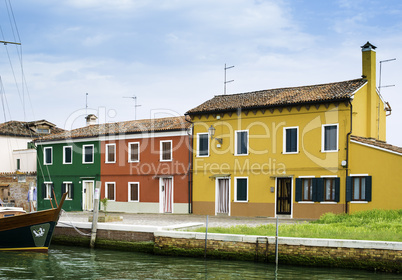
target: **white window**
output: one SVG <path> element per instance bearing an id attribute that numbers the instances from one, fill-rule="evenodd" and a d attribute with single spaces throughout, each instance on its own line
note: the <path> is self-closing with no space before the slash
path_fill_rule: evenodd
<path id="1" fill-rule="evenodd" d="M 51 182 L 44 182 L 42 186 L 43 186 L 42 193 L 42 198 L 46 200 L 50 200 L 52 198 L 53 194 L 52 195 L 53 187 L 53 183 Z"/>
<path id="2" fill-rule="evenodd" d="M 105 197 L 109 199 L 110 200 L 115 201 L 115 182 L 106 182 L 105 185 Z"/>
<path id="3" fill-rule="evenodd" d="M 83 159 L 83 163 L 93 163 L 94 161 L 94 145 L 83 145 L 82 152 Z"/>
<path id="4" fill-rule="evenodd" d="M 68 192 L 68 194 L 66 198 L 66 199 L 71 200 L 73 199 L 73 183 L 71 182 L 63 182 L 62 185 L 61 194 L 65 194 L 63 193 Z"/>
<path id="5" fill-rule="evenodd" d="M 286 154 L 294 154 L 298 153 L 299 149 L 299 144 L 298 127 L 286 127 L 284 128 L 283 129 L 283 153 Z"/>
<path id="6" fill-rule="evenodd" d="M 337 152 L 338 150 L 338 124 L 328 124 L 326 125 L 322 125 L 322 151 L 325 152 Z"/>
<path id="7" fill-rule="evenodd" d="M 44 165 L 52 165 L 52 147 L 45 147 L 43 151 L 44 151 Z"/>
<path id="8" fill-rule="evenodd" d="M 140 160 L 140 143 L 138 142 L 130 142 L 128 147 L 128 162 L 139 162 Z"/>
<path id="9" fill-rule="evenodd" d="M 246 177 L 236 177 L 235 180 L 235 202 L 247 202 L 248 200 L 248 178 Z"/>
<path id="10" fill-rule="evenodd" d="M 115 163 L 116 161 L 116 145 L 114 144 L 106 144 L 105 159 L 106 159 L 105 162 L 108 163 Z"/>
<path id="11" fill-rule="evenodd" d="M 128 185 L 128 197 L 130 202 L 139 202 L 139 190 L 140 192 L 139 186 L 139 182 L 129 182 Z"/>
<path id="12" fill-rule="evenodd" d="M 72 164 L 72 159 L 73 155 L 72 150 L 72 146 L 64 146 L 63 149 L 63 164 Z"/>
<path id="13" fill-rule="evenodd" d="M 207 133 L 198 133 L 197 136 L 197 156 L 200 157 L 208 157 L 209 155 L 209 134 Z"/>
<path id="14" fill-rule="evenodd" d="M 170 140 L 166 141 L 161 141 L 160 144 L 160 161 L 172 161 L 172 141 Z"/>
<path id="15" fill-rule="evenodd" d="M 248 153 L 248 130 L 238 130 L 240 131 L 235 131 L 235 155 L 247 155 Z"/>

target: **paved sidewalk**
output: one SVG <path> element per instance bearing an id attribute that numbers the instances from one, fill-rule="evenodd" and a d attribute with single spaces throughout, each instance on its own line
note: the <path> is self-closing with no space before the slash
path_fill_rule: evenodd
<path id="1" fill-rule="evenodd" d="M 177 227 L 178 228 L 182 225 L 187 224 L 191 224 L 194 226 L 205 226 L 207 217 L 206 215 L 182 214 L 138 214 L 116 213 L 107 213 L 111 216 L 122 216 L 124 221 L 114 222 L 112 224 L 120 224 L 148 226 L 161 226 L 165 227 L 168 226 L 173 228 Z M 269 224 L 276 223 L 276 219 L 271 217 L 241 217 L 219 216 L 208 216 L 208 227 L 227 227 L 239 225 L 256 226 L 264 224 Z M 59 220 L 63 222 L 88 222 L 88 218 L 93 216 L 93 212 L 63 212 Z M 289 219 L 279 219 L 279 224 L 303 223 L 309 220 Z M 100 212 L 98 216 L 103 216 L 104 212 Z"/>

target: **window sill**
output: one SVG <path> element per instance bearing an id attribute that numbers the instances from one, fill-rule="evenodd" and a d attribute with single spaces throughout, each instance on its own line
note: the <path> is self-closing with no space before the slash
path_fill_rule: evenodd
<path id="1" fill-rule="evenodd" d="M 247 203 L 250 201 L 246 200 L 248 201 L 232 201 L 235 203 Z"/>
<path id="2" fill-rule="evenodd" d="M 364 204 L 368 203 L 368 201 L 350 201 L 351 204 Z"/>
<path id="3" fill-rule="evenodd" d="M 128 163 L 139 163 L 141 161 L 137 160 L 139 161 L 128 161 Z"/>
<path id="4" fill-rule="evenodd" d="M 112 164 L 117 162 L 105 162 L 105 164 Z"/>
<path id="5" fill-rule="evenodd" d="M 326 150 L 328 151 L 325 150 L 320 152 L 323 153 L 332 153 L 339 152 L 339 150 Z"/>
<path id="6" fill-rule="evenodd" d="M 298 201 L 298 203 L 305 204 L 313 204 L 316 202 L 312 201 Z"/>
<path id="7" fill-rule="evenodd" d="M 324 202 L 320 202 L 320 204 L 338 204 L 338 202 L 332 201 L 322 201 Z"/>
<path id="8" fill-rule="evenodd" d="M 205 158 L 210 156 L 208 155 L 198 155 L 195 157 L 200 158 Z"/>
<path id="9" fill-rule="evenodd" d="M 282 154 L 286 155 L 299 154 L 299 151 L 295 152 L 283 152 Z"/>

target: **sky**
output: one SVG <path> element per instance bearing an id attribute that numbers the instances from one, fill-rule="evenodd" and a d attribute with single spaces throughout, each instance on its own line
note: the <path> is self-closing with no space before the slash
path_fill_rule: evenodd
<path id="1" fill-rule="evenodd" d="M 228 94 L 276 88 L 338 82 L 362 77 L 361 46 L 368 41 L 377 47 L 377 86 L 379 82 L 379 61 L 397 58 L 392 61 L 382 63 L 381 95 L 393 108 L 391 116 L 387 117 L 387 142 L 402 147 L 402 82 L 402 1 L 396 0 L 161 0 L 34 0 L 0 0 L 0 40 L 18 42 L 23 45 L 0 45 L 0 71 L 3 108 L 0 121 L 17 120 L 27 121 L 45 119 L 66 130 L 84 126 L 86 114 L 95 113 L 101 123 L 181 115 L 216 95 L 224 94 L 224 67 L 235 66 L 226 71 L 227 87 Z"/>

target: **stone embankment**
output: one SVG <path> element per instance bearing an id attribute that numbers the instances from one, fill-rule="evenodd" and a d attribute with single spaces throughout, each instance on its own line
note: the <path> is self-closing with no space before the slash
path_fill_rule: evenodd
<path id="1" fill-rule="evenodd" d="M 149 225 L 139 226 L 123 224 L 99 223 L 98 227 L 96 247 L 136 251 L 165 255 L 174 255 L 194 257 L 204 257 L 205 252 L 208 258 L 219 258 L 266 262 L 275 262 L 275 237 L 238 235 L 220 234 L 208 234 L 206 252 L 205 251 L 205 233 L 178 231 L 183 228 L 203 225 L 198 223 L 185 223 L 173 226 L 153 226 Z M 312 266 L 324 266 L 346 268 L 353 268 L 398 273 L 402 273 L 402 242 L 365 241 L 324 239 L 296 238 L 278 237 L 278 243 L 279 263 Z M 68 245 L 89 246 L 90 237 L 82 234 L 90 233 L 91 224 L 87 222 L 74 222 L 73 224 L 81 233 L 65 223 L 59 223 L 54 232 L 53 243 Z"/>

